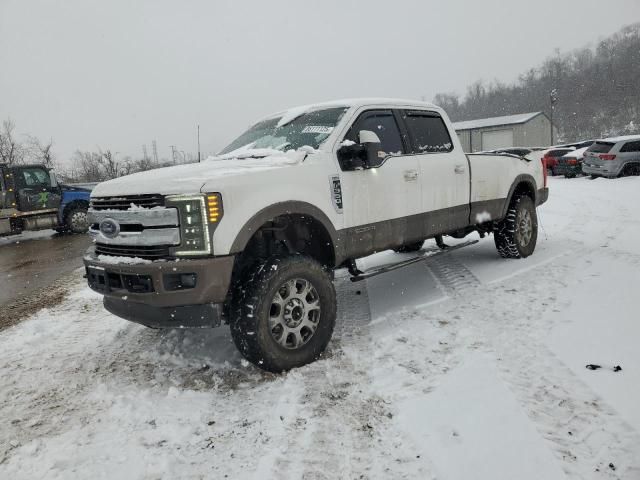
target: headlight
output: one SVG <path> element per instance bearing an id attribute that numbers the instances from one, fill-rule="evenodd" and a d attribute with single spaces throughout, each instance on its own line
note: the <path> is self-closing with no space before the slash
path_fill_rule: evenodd
<path id="1" fill-rule="evenodd" d="M 210 226 L 212 230 L 222 217 L 222 200 L 218 193 L 205 195 L 179 195 L 166 197 L 165 207 L 177 209 L 179 214 L 181 243 L 174 251 L 177 256 L 187 256 L 206 255 L 212 253 L 210 234 Z"/>

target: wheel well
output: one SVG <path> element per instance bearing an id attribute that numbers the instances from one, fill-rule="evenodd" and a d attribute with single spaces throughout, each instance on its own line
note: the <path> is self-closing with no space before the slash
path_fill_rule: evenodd
<path id="1" fill-rule="evenodd" d="M 242 266 L 259 258 L 266 258 L 275 254 L 302 254 L 313 258 L 323 265 L 332 268 L 335 264 L 335 249 L 330 235 L 322 223 L 309 215 L 299 214 L 284 214 L 276 217 L 264 223 L 251 237 L 240 255 L 238 264 Z"/>
<path id="2" fill-rule="evenodd" d="M 76 208 L 84 208 L 88 209 L 89 205 L 88 201 L 82 200 L 74 200 L 65 206 L 65 207 L 63 211 L 62 219 L 66 221 L 66 217 L 70 211 Z"/>
<path id="3" fill-rule="evenodd" d="M 536 197 L 535 199 L 536 194 L 535 190 L 530 183 L 525 181 L 521 181 L 521 182 L 517 184 L 512 194 L 511 199 L 512 200 L 518 197 L 523 196 L 527 196 L 531 198 L 531 199 L 535 204 Z"/>

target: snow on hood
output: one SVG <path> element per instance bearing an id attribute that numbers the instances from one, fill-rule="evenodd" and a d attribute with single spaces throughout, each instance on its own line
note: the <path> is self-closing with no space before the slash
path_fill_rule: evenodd
<path id="1" fill-rule="evenodd" d="M 251 174 L 272 169 L 298 166 L 308 154 L 315 151 L 309 147 L 284 152 L 270 149 L 253 149 L 243 148 L 222 156 L 208 157 L 204 162 L 162 168 L 133 174 L 104 182 L 97 185 L 93 191 L 92 196 L 107 196 L 131 194 L 185 194 L 198 193 L 204 184 L 224 177 Z"/>

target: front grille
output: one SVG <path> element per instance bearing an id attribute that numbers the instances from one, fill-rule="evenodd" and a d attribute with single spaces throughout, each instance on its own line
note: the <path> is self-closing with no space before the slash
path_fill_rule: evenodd
<path id="1" fill-rule="evenodd" d="M 90 207 L 95 210 L 128 210 L 132 205 L 145 208 L 152 208 L 160 206 L 164 206 L 164 196 L 157 194 L 146 194 L 144 195 L 134 195 L 105 197 L 95 197 L 90 199 Z"/>
<path id="2" fill-rule="evenodd" d="M 151 260 L 161 259 L 169 256 L 169 246 L 162 245 L 156 246 L 135 246 L 129 245 L 125 246 L 121 245 L 110 245 L 101 243 L 97 243 L 95 248 L 96 254 L 103 255 L 129 257 L 136 257 Z"/>

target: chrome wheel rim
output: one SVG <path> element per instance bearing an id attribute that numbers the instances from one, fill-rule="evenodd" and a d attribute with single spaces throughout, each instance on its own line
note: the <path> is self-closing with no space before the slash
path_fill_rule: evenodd
<path id="1" fill-rule="evenodd" d="M 75 230 L 83 230 L 88 228 L 88 221 L 86 212 L 75 212 L 71 218 L 71 227 Z"/>
<path id="2" fill-rule="evenodd" d="M 516 234 L 517 234 L 517 240 L 520 246 L 525 247 L 530 243 L 532 237 L 533 231 L 533 223 L 531 215 L 528 210 L 524 210 L 521 214 L 518 222 Z"/>
<path id="3" fill-rule="evenodd" d="M 269 315 L 269 330 L 274 340 L 282 347 L 291 350 L 299 349 L 312 338 L 319 324 L 321 311 L 320 304 L 320 298 L 315 287 L 308 280 L 297 278 L 286 282 L 279 287 L 272 300 Z"/>

